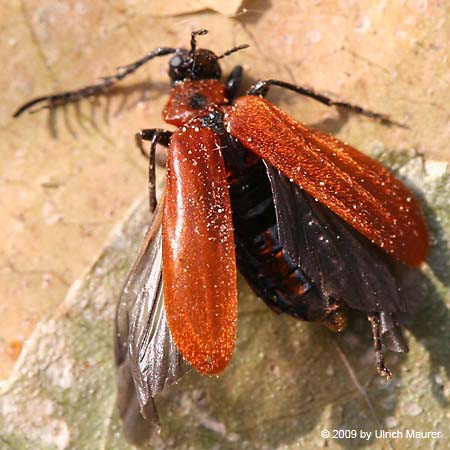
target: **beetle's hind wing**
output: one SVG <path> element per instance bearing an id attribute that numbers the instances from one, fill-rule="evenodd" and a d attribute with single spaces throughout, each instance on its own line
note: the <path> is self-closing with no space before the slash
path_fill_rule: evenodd
<path id="1" fill-rule="evenodd" d="M 368 312 L 379 312 L 381 317 L 380 323 L 384 344 L 392 350 L 401 351 L 408 350 L 398 329 L 397 312 L 409 312 L 407 301 L 399 295 L 397 281 L 392 273 L 388 256 L 367 239 L 361 235 L 325 206 L 316 201 L 307 193 L 272 166 L 266 163 L 274 200 L 278 231 L 281 244 L 290 257 L 320 288 L 325 295 L 342 300 L 352 308 Z"/>
<path id="2" fill-rule="evenodd" d="M 118 367 L 118 406 L 124 425 L 124 433 L 131 442 L 142 442 L 148 438 L 153 427 L 148 424 L 159 425 L 158 417 L 153 398 L 167 385 L 175 382 L 189 370 L 189 366 L 182 357 L 173 340 L 168 326 L 163 295 L 161 226 L 162 202 L 160 202 L 146 236 L 145 242 L 137 259 L 129 274 L 121 294 L 116 312 L 115 333 L 115 343 L 116 363 Z"/>

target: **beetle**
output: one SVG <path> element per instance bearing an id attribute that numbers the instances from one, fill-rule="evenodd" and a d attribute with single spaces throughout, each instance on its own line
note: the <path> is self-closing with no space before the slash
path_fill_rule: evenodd
<path id="1" fill-rule="evenodd" d="M 137 145 L 145 154 L 144 141 L 150 141 L 149 164 L 149 203 L 153 216 L 142 248 L 125 284 L 117 307 L 115 345 L 120 384 L 118 403 L 130 440 L 137 441 L 147 435 L 145 419 L 158 424 L 154 398 L 166 385 L 175 382 L 191 367 L 203 374 L 219 374 L 229 363 L 235 343 L 237 314 L 237 269 L 241 272 L 255 293 L 273 310 L 301 320 L 318 322 L 335 331 L 342 331 L 346 325 L 346 308 L 366 312 L 371 325 L 378 373 L 390 379 L 391 373 L 384 361 L 383 349 L 407 353 L 408 348 L 401 334 L 400 316 L 413 312 L 411 302 L 401 294 L 397 273 L 408 266 L 417 267 L 425 260 L 428 247 L 428 233 L 418 202 L 408 188 L 377 162 L 348 145 L 321 131 L 309 128 L 293 119 L 264 97 L 274 85 L 310 97 L 329 106 L 338 106 L 389 124 L 393 123 L 387 116 L 372 112 L 350 103 L 335 101 L 310 89 L 273 79 L 259 81 L 243 95 L 238 94 L 243 68 L 237 65 L 224 83 L 219 60 L 248 46 L 235 47 L 218 56 L 209 50 L 197 48 L 197 36 L 206 34 L 207 30 L 192 31 L 190 49 L 160 47 L 97 84 L 73 91 L 32 99 L 16 111 L 15 117 L 38 105 L 48 108 L 100 93 L 156 57 L 169 55 L 170 95 L 162 117 L 177 130 L 145 129 L 136 134 Z M 166 193 L 157 201 L 155 183 L 155 151 L 158 143 L 169 148 Z"/>

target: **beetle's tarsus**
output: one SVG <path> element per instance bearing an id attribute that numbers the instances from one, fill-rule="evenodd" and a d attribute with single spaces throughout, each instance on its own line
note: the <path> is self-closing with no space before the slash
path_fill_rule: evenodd
<path id="1" fill-rule="evenodd" d="M 389 368 L 385 364 L 384 356 L 382 348 L 381 332 L 380 321 L 380 317 L 379 313 L 370 313 L 368 316 L 368 320 L 370 321 L 372 330 L 373 340 L 373 347 L 375 352 L 376 358 L 376 364 L 378 373 L 389 381 L 393 375 Z"/>

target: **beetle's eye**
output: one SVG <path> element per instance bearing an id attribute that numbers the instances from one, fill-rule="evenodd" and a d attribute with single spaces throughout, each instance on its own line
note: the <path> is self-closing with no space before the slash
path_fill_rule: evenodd
<path id="1" fill-rule="evenodd" d="M 183 60 L 180 56 L 177 55 L 172 58 L 171 58 L 169 63 L 171 67 L 175 67 L 174 68 L 178 67 L 182 64 Z"/>

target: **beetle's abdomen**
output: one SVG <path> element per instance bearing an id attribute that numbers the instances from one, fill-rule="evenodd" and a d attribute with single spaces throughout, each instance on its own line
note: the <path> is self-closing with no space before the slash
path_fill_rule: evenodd
<path id="1" fill-rule="evenodd" d="M 323 321 L 325 325 L 338 331 L 346 325 L 339 306 L 334 300 L 321 294 L 318 288 L 291 259 L 282 248 L 277 232 L 274 206 L 270 184 L 263 161 L 247 151 L 238 143 L 233 140 L 225 144 L 224 155 L 228 172 L 228 177 L 235 232 L 236 255 L 238 268 L 258 296 L 274 311 L 286 313 L 299 319 L 310 321 Z"/>

